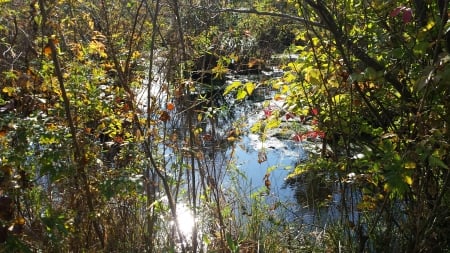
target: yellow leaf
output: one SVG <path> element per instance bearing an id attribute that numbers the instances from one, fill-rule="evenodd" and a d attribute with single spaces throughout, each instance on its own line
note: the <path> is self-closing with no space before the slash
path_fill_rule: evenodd
<path id="1" fill-rule="evenodd" d="M 320 83 L 320 78 L 321 80 L 320 73 L 321 75 L 320 70 L 312 68 L 308 70 L 307 70 L 305 74 L 305 81 L 309 82 L 311 84 L 315 85 L 319 85 Z"/>
<path id="2" fill-rule="evenodd" d="M 232 142 L 236 140 L 236 137 L 232 136 L 229 136 L 228 138 L 227 136 L 227 140 L 230 142 Z"/>
<path id="3" fill-rule="evenodd" d="M 274 96 L 274 100 L 279 101 L 284 99 L 284 97 L 280 94 L 275 94 Z"/>
<path id="4" fill-rule="evenodd" d="M 196 128 L 194 131 L 194 135 L 197 136 L 203 132 L 203 129 L 201 128 Z"/>
<path id="5" fill-rule="evenodd" d="M 234 90 L 240 86 L 241 84 L 241 82 L 239 81 L 235 81 L 233 82 L 225 88 L 224 95 L 226 95 L 230 92 Z"/>
<path id="6" fill-rule="evenodd" d="M 408 184 L 408 185 L 412 185 L 413 181 L 411 177 L 409 176 L 405 176 L 404 178 L 404 182 Z"/>
<path id="7" fill-rule="evenodd" d="M 313 46 L 315 46 L 319 45 L 320 41 L 320 39 L 316 37 L 313 37 L 312 40 Z"/>
<path id="8" fill-rule="evenodd" d="M 15 92 L 17 90 L 13 87 L 9 86 L 5 87 L 2 89 L 2 93 L 3 92 L 8 94 L 8 96 L 12 96 Z"/>
<path id="9" fill-rule="evenodd" d="M 335 103 L 339 104 L 343 102 L 348 100 L 349 97 L 348 94 L 337 94 L 339 95 L 335 95 L 333 98 L 333 99 L 335 102 Z"/>
<path id="10" fill-rule="evenodd" d="M 414 162 L 409 162 L 405 163 L 405 168 L 408 169 L 415 169 L 416 167 L 416 163 Z"/>
<path id="11" fill-rule="evenodd" d="M 251 95 L 253 92 L 255 88 L 255 84 L 250 82 L 248 82 L 245 84 L 245 88 L 248 95 Z"/>
<path id="12" fill-rule="evenodd" d="M 138 59 L 140 56 L 141 55 L 139 51 L 134 51 L 132 54 L 132 59 Z"/>
<path id="13" fill-rule="evenodd" d="M 286 73 L 284 76 L 284 80 L 286 83 L 290 83 L 296 80 L 297 76 L 290 72 Z"/>
<path id="14" fill-rule="evenodd" d="M 241 100 L 245 98 L 246 98 L 247 94 L 245 91 L 241 90 L 239 90 L 236 97 L 237 100 Z"/>
<path id="15" fill-rule="evenodd" d="M 276 82 L 278 83 L 274 83 L 272 86 L 272 88 L 276 90 L 280 89 L 280 88 L 283 83 L 284 82 Z"/>

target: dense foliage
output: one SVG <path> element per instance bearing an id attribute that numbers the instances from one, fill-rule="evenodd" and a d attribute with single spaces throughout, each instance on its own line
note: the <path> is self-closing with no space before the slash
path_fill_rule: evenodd
<path id="1" fill-rule="evenodd" d="M 446 252 L 450 250 L 449 131 L 450 29 L 448 0 L 430 1 L 338 1 L 306 0 L 268 1 L 100 0 L 94 1 L 0 0 L 0 252 L 259 252 L 330 252 Z M 231 106 L 222 101 L 220 94 L 236 92 L 237 101 L 243 100 L 261 86 L 266 86 L 277 93 L 275 99 L 283 101 L 282 110 L 266 111 L 266 117 L 249 128 L 264 139 L 267 129 L 278 127 L 283 116 L 312 120 L 310 128 L 292 137 L 298 141 L 313 137 L 322 140 L 321 149 L 293 168 L 290 179 L 327 180 L 327 187 L 340 193 L 337 205 L 338 214 L 319 230 L 303 231 L 275 210 L 284 204 L 264 197 L 264 192 L 270 189 L 269 173 L 264 178 L 266 186 L 247 196 L 242 172 L 234 165 L 235 144 L 243 130 L 242 121 L 231 117 Z M 292 56 L 279 62 L 285 74 L 277 80 L 266 80 L 261 84 L 235 82 L 217 93 L 216 86 L 227 72 L 260 71 L 273 55 L 283 52 Z M 320 196 L 319 206 L 331 205 L 329 196 Z M 196 220 L 185 232 L 182 223 L 192 217 Z M 261 152 L 257 158 L 262 164 L 267 158 Z"/>

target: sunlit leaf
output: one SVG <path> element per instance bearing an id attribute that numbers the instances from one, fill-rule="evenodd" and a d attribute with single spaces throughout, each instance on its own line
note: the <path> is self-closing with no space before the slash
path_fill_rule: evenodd
<path id="1" fill-rule="evenodd" d="M 284 82 L 289 83 L 290 83 L 296 80 L 297 76 L 296 78 L 296 74 L 295 76 L 294 73 L 290 72 L 287 72 L 284 76 L 283 78 Z"/>
<path id="2" fill-rule="evenodd" d="M 229 142 L 233 142 L 236 141 L 237 138 L 234 136 L 231 136 L 227 137 L 227 139 Z"/>
<path id="3" fill-rule="evenodd" d="M 285 97 L 280 94 L 275 94 L 273 99 L 276 101 L 280 101 L 284 99 L 284 98 Z"/>
<path id="4" fill-rule="evenodd" d="M 409 176 L 405 176 L 404 178 L 404 182 L 409 185 L 412 185 L 413 181 L 411 177 Z"/>
<path id="5" fill-rule="evenodd" d="M 272 88 L 276 90 L 280 89 L 281 85 L 283 85 L 283 82 L 277 82 L 273 84 L 272 83 Z"/>
<path id="6" fill-rule="evenodd" d="M 261 129 L 263 125 L 261 121 L 258 121 L 252 125 L 250 129 L 252 133 L 258 133 Z"/>
<path id="7" fill-rule="evenodd" d="M 16 90 L 16 88 L 9 86 L 7 86 L 3 88 L 2 91 L 3 92 L 7 94 L 7 95 L 11 97 L 12 96 L 15 94 Z"/>
<path id="8" fill-rule="evenodd" d="M 405 163 L 405 168 L 408 169 L 415 169 L 416 167 L 416 163 L 414 162 L 409 162 Z"/>
<path id="9" fill-rule="evenodd" d="M 240 90 L 237 92 L 236 99 L 238 100 L 242 100 L 247 97 L 247 92 L 244 90 Z"/>
<path id="10" fill-rule="evenodd" d="M 226 95 L 240 86 L 241 86 L 242 83 L 239 81 L 235 81 L 233 82 L 226 87 L 224 91 L 224 95 Z"/>
<path id="11" fill-rule="evenodd" d="M 266 127 L 268 129 L 272 129 L 277 127 L 280 126 L 281 122 L 281 120 L 276 118 L 271 118 L 273 119 L 268 120 Z"/>
<path id="12" fill-rule="evenodd" d="M 247 82 L 245 85 L 245 89 L 248 95 L 251 95 L 252 94 L 254 90 L 256 85 L 255 84 L 251 82 Z"/>
<path id="13" fill-rule="evenodd" d="M 321 78 L 321 74 L 320 70 L 319 70 L 315 68 L 309 68 L 311 69 L 307 69 L 305 75 L 305 81 L 306 81 L 313 85 L 320 85 L 321 81 L 320 83 Z"/>

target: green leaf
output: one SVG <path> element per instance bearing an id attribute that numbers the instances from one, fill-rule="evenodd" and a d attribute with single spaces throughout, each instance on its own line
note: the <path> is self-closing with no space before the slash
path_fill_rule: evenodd
<path id="1" fill-rule="evenodd" d="M 238 252 L 237 244 L 233 239 L 230 233 L 227 233 L 226 236 L 227 243 L 230 250 L 234 253 L 234 252 Z"/>
<path id="2" fill-rule="evenodd" d="M 450 168 L 445 164 L 442 160 L 437 157 L 433 155 L 432 155 L 430 156 L 429 157 L 429 164 L 432 166 L 434 166 L 446 169 Z"/>

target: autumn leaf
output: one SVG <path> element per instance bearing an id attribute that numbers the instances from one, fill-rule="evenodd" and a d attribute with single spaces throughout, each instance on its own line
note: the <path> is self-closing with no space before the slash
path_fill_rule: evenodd
<path id="1" fill-rule="evenodd" d="M 270 117 L 272 114 L 272 109 L 270 108 L 267 108 L 263 109 L 264 114 L 266 118 Z"/>
<path id="2" fill-rule="evenodd" d="M 295 134 L 292 138 L 295 142 L 299 142 L 303 141 L 303 135 L 301 134 Z"/>
<path id="3" fill-rule="evenodd" d="M 276 101 L 280 101 L 284 99 L 284 97 L 279 94 L 277 94 L 274 96 L 274 100 Z"/>
<path id="4" fill-rule="evenodd" d="M 412 10 L 411 8 L 403 7 L 405 6 L 400 6 L 391 11 L 390 16 L 391 17 L 395 17 L 402 13 L 402 20 L 404 24 L 411 22 L 412 20 L 413 15 Z"/>
<path id="5" fill-rule="evenodd" d="M 293 113 L 289 112 L 285 114 L 285 116 L 286 120 L 287 120 L 295 118 L 295 115 Z"/>
<path id="6" fill-rule="evenodd" d="M 166 121 L 170 120 L 170 116 L 168 112 L 166 111 L 162 111 L 159 119 L 164 122 L 168 122 Z"/>
<path id="7" fill-rule="evenodd" d="M 50 44 L 48 44 L 44 47 L 43 52 L 43 54 L 47 57 L 51 57 L 52 52 Z"/>
<path id="8" fill-rule="evenodd" d="M 251 82 L 249 82 L 245 84 L 245 88 L 248 95 L 251 95 L 253 92 L 255 88 L 255 84 Z"/>
<path id="9" fill-rule="evenodd" d="M 168 104 L 167 102 L 166 108 L 167 106 L 167 110 L 171 111 L 175 109 L 175 105 L 174 104 L 169 102 Z"/>
<path id="10" fill-rule="evenodd" d="M 412 12 L 411 8 L 405 8 L 404 12 L 403 10 L 403 14 L 402 18 L 404 24 L 408 23 L 412 21 Z"/>
<path id="11" fill-rule="evenodd" d="M 391 17 L 396 17 L 404 7 L 396 7 L 395 9 L 391 11 L 390 16 Z"/>
<path id="12" fill-rule="evenodd" d="M 1 129 L 0 132 L 0 138 L 5 137 L 7 134 L 7 130 L 5 129 Z"/>
<path id="13" fill-rule="evenodd" d="M 236 98 L 238 100 L 242 100 L 247 97 L 247 92 L 243 90 L 239 90 L 237 93 Z"/>
<path id="14" fill-rule="evenodd" d="M 243 84 L 239 81 L 235 81 L 233 82 L 225 88 L 223 95 L 226 95 L 232 91 L 236 89 Z"/>
<path id="15" fill-rule="evenodd" d="M 8 93 L 6 94 L 10 97 L 14 95 L 16 91 L 16 88 L 15 87 L 7 86 L 3 88 L 2 91 L 4 93 Z"/>

